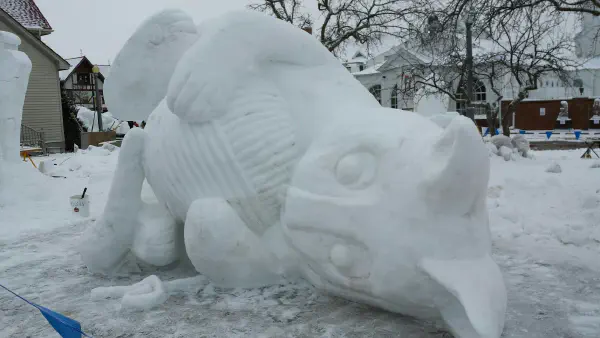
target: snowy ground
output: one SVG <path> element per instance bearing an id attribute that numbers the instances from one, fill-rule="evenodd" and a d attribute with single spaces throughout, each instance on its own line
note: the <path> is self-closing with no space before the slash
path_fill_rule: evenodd
<path id="1" fill-rule="evenodd" d="M 84 154 L 53 156 L 55 170 L 55 178 L 41 175 L 27 161 L 5 169 L 10 175 L 0 193 L 0 283 L 34 301 L 79 320 L 87 333 L 94 337 L 422 337 L 443 337 L 447 335 L 430 324 L 319 294 L 304 284 L 291 284 L 252 290 L 222 290 L 205 283 L 197 291 L 174 295 L 162 306 L 146 312 L 119 311 L 119 302 L 113 299 L 91 301 L 90 291 L 99 286 L 128 285 L 143 279 L 144 274 L 112 280 L 89 275 L 74 250 L 80 234 L 100 213 L 105 202 L 118 153 L 96 148 Z M 507 162 L 498 157 L 492 158 L 492 175 L 488 196 L 495 255 L 505 274 L 509 293 L 509 306 L 504 337 L 600 337 L 600 168 L 590 168 L 595 160 L 581 160 L 579 151 L 536 152 L 536 159 Z M 58 337 L 37 311 L 0 289 L 0 337 Z M 80 193 L 86 185 L 92 202 L 91 219 L 80 219 L 70 214 L 69 196 Z M 189 276 L 190 271 L 180 267 L 172 271 L 156 273 L 164 279 Z M 555 161 L 561 165 L 562 173 L 546 173 L 546 168 Z"/>

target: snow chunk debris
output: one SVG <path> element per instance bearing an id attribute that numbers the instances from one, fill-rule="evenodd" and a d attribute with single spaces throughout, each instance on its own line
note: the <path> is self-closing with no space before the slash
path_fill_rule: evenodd
<path id="1" fill-rule="evenodd" d="M 528 153 L 530 152 L 530 144 L 528 140 L 526 139 L 524 135 L 518 134 L 514 136 L 513 136 L 511 141 L 513 146 L 518 152 L 522 157 L 528 157 Z"/>
<path id="2" fill-rule="evenodd" d="M 505 160 L 506 161 L 510 161 L 512 157 L 513 151 L 512 149 L 506 146 L 501 146 L 499 149 L 499 155 L 503 157 Z"/>
<path id="3" fill-rule="evenodd" d="M 562 171 L 562 170 L 561 166 L 557 163 L 555 163 L 557 162 L 553 163 L 549 166 L 547 167 L 546 172 L 551 173 L 561 173 Z"/>
<path id="4" fill-rule="evenodd" d="M 514 147 L 511 138 L 507 136 L 503 135 L 496 135 L 491 138 L 491 143 L 493 144 L 499 149 L 504 146 L 512 150 Z"/>
<path id="5" fill-rule="evenodd" d="M 130 286 L 101 287 L 92 290 L 91 300 L 96 300 L 106 298 L 115 298 L 122 297 L 122 301 L 121 303 L 122 309 L 147 310 L 164 303 L 168 298 L 168 294 L 164 284 L 157 276 L 152 275 L 139 282 Z"/>

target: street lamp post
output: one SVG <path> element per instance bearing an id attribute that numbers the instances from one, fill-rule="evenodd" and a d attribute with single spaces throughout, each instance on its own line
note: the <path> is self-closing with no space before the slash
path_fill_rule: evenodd
<path id="1" fill-rule="evenodd" d="M 95 102 L 95 107 L 97 114 L 98 124 L 98 128 L 101 133 L 103 131 L 102 114 L 103 109 L 102 106 L 102 100 L 100 92 L 99 83 L 99 67 L 95 64 L 92 69 L 92 73 L 94 74 L 94 78 L 95 96 L 96 97 Z"/>
<path id="2" fill-rule="evenodd" d="M 465 59 L 467 70 L 467 99 L 466 116 L 473 120 L 474 120 L 474 110 L 472 105 L 473 95 L 473 66 L 472 43 L 472 26 L 473 22 L 471 13 L 468 13 L 466 21 L 466 61 Z"/>

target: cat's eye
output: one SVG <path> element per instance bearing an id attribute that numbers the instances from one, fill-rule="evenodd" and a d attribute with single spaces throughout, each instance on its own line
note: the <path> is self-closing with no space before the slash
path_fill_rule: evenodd
<path id="1" fill-rule="evenodd" d="M 340 159 L 337 164 L 335 170 L 336 179 L 341 184 L 352 189 L 363 189 L 372 183 L 376 175 L 377 169 L 377 159 L 375 155 L 369 152 L 364 151 L 362 152 L 355 152 L 347 154 Z"/>

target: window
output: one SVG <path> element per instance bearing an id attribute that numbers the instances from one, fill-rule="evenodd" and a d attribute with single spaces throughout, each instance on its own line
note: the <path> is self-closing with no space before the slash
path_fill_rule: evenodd
<path id="1" fill-rule="evenodd" d="M 406 91 L 410 90 L 411 85 L 411 81 L 410 77 L 406 76 L 404 78 L 404 88 Z"/>
<path id="2" fill-rule="evenodd" d="M 78 73 L 77 76 L 77 84 L 82 85 L 91 85 L 91 83 L 90 74 L 84 73 Z"/>
<path id="3" fill-rule="evenodd" d="M 360 66 L 359 64 L 359 71 L 363 71 L 365 68 L 365 66 L 361 64 Z"/>
<path id="4" fill-rule="evenodd" d="M 474 96 L 474 101 L 477 101 L 486 102 L 486 88 L 484 84 L 480 81 L 476 81 L 473 92 Z"/>
<path id="5" fill-rule="evenodd" d="M 392 90 L 391 95 L 391 103 L 390 107 L 396 109 L 398 109 L 399 108 L 398 103 L 398 85 L 395 85 Z"/>
<path id="6" fill-rule="evenodd" d="M 466 114 L 466 101 L 467 97 L 466 92 L 466 88 L 463 87 L 463 84 L 461 80 L 457 89 L 456 94 L 456 111 L 462 114 Z M 473 102 L 486 102 L 487 100 L 486 88 L 482 81 L 476 79 L 473 85 Z M 483 107 L 475 107 L 475 114 L 479 114 Z"/>
<path id="7" fill-rule="evenodd" d="M 351 67 L 350 66 L 346 66 L 346 68 L 350 73 L 351 71 Z"/>
<path id="8" fill-rule="evenodd" d="M 403 84 L 405 96 L 410 97 L 414 95 L 413 90 L 415 89 L 413 84 L 412 77 L 411 79 L 410 75 L 404 74 L 403 77 Z"/>
<path id="9" fill-rule="evenodd" d="M 369 92 L 375 97 L 377 101 L 381 104 L 381 85 L 375 85 L 369 88 Z"/>
<path id="10" fill-rule="evenodd" d="M 466 94 L 465 96 L 460 88 L 459 87 L 459 92 L 458 90 L 455 96 L 456 96 L 456 110 L 459 114 L 464 115 L 466 111 L 466 104 L 465 100 Z"/>

